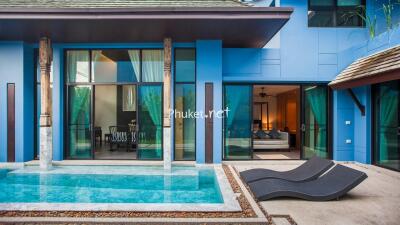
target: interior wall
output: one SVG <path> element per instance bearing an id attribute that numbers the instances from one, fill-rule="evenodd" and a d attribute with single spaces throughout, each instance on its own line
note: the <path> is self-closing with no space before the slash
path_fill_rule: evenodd
<path id="1" fill-rule="evenodd" d="M 111 85 L 97 85 L 95 88 L 95 117 L 94 119 L 96 127 L 101 127 L 103 134 L 109 132 L 109 126 L 113 126 L 117 125 L 117 90 L 117 86 Z"/>
<path id="2" fill-rule="evenodd" d="M 268 120 L 270 125 L 269 126 L 269 130 L 270 130 L 277 127 L 277 101 L 275 97 L 267 97 L 263 98 L 255 94 L 253 97 L 253 102 L 263 103 L 267 103 L 268 101 L 268 112 L 269 116 Z M 266 130 L 268 129 L 265 127 L 267 122 L 267 117 L 266 110 L 263 106 L 263 112 L 262 119 L 263 129 Z M 253 118 L 256 118 L 257 113 L 260 113 L 258 112 L 253 112 Z"/>

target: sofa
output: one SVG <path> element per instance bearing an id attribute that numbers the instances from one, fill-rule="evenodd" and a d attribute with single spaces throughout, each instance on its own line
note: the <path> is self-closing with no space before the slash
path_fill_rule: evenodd
<path id="1" fill-rule="evenodd" d="M 285 149 L 289 149 L 289 133 L 285 132 L 278 131 L 279 135 L 279 137 L 274 139 L 272 138 L 268 135 L 270 131 L 264 131 L 265 135 L 265 137 L 261 138 L 256 135 L 257 132 L 260 132 L 258 131 L 254 131 L 253 134 L 253 149 L 256 150 L 272 150 Z"/>

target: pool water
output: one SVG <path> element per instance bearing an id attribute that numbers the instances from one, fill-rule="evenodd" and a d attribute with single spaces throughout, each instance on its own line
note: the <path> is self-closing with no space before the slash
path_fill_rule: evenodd
<path id="1" fill-rule="evenodd" d="M 164 172 L 163 167 L 153 166 L 63 166 L 55 167 L 50 171 L 41 171 L 38 167 L 30 166 L 22 169 L 12 170 L 0 170 L 0 203 L 38 203 L 42 202 L 49 203 L 224 203 L 220 190 L 214 169 L 210 168 L 184 167 L 173 167 L 172 172 Z"/>

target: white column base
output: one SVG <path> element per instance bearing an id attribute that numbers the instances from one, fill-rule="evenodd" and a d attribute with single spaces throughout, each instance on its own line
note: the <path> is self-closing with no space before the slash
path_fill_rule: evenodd
<path id="1" fill-rule="evenodd" d="M 169 171 L 171 170 L 171 128 L 169 127 L 164 127 L 163 130 L 163 154 L 164 170 Z"/>
<path id="2" fill-rule="evenodd" d="M 52 127 L 40 127 L 40 168 L 44 170 L 48 170 L 51 169 L 52 165 L 53 152 L 52 145 Z"/>

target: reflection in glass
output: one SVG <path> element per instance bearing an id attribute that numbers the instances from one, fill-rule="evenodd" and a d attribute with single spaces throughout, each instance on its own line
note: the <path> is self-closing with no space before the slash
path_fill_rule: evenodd
<path id="1" fill-rule="evenodd" d="M 163 62 L 164 58 L 163 53 L 164 55 L 163 50 L 142 50 L 142 81 L 145 82 L 163 82 Z"/>
<path id="2" fill-rule="evenodd" d="M 68 82 L 72 83 L 75 82 L 89 82 L 89 51 L 87 50 L 76 50 L 72 51 L 67 51 L 67 66 L 66 64 L 67 70 L 67 76 Z"/>
<path id="3" fill-rule="evenodd" d="M 310 6 L 333 6 L 335 5 L 335 1 L 333 0 L 310 0 L 309 2 Z"/>
<path id="4" fill-rule="evenodd" d="M 304 142 L 303 149 L 303 158 L 308 159 L 315 155 L 324 158 L 328 158 L 327 143 L 327 123 L 328 125 L 327 116 L 327 86 L 305 86 L 304 89 L 304 124 L 305 128 L 303 138 Z"/>
<path id="5" fill-rule="evenodd" d="M 250 85 L 225 85 L 224 102 L 224 108 L 229 110 L 224 119 L 224 159 L 251 159 L 252 155 L 252 149 L 251 125 L 252 115 L 251 111 L 252 105 L 251 99 L 252 95 L 252 89 Z"/>
<path id="6" fill-rule="evenodd" d="M 69 96 L 68 100 L 68 104 L 69 112 L 68 117 L 69 151 L 69 158 L 78 158 L 80 159 L 91 158 L 91 135 L 90 128 L 91 118 L 90 114 L 91 102 L 91 86 L 71 86 L 68 90 Z"/>
<path id="7" fill-rule="evenodd" d="M 400 170 L 400 101 L 399 103 L 400 95 L 400 81 L 391 81 L 376 85 L 374 102 L 375 112 L 375 162 L 380 165 L 394 169 Z"/>
<path id="8" fill-rule="evenodd" d="M 195 112 L 195 84 L 176 84 L 175 87 L 175 151 L 175 160 L 195 160 L 195 125 L 196 119 L 188 116 L 190 112 Z"/>
<path id="9" fill-rule="evenodd" d="M 140 50 L 129 50 L 121 49 L 115 50 L 96 50 L 92 51 L 92 78 L 94 82 L 138 82 L 140 75 Z"/>
<path id="10" fill-rule="evenodd" d="M 175 82 L 195 82 L 195 49 L 176 49 L 175 52 Z"/>
<path id="11" fill-rule="evenodd" d="M 139 138 L 138 151 L 138 159 L 162 159 L 162 89 L 161 85 L 143 85 L 138 87 L 139 88 L 138 111 L 139 119 L 138 123 L 139 127 L 138 138 Z"/>

